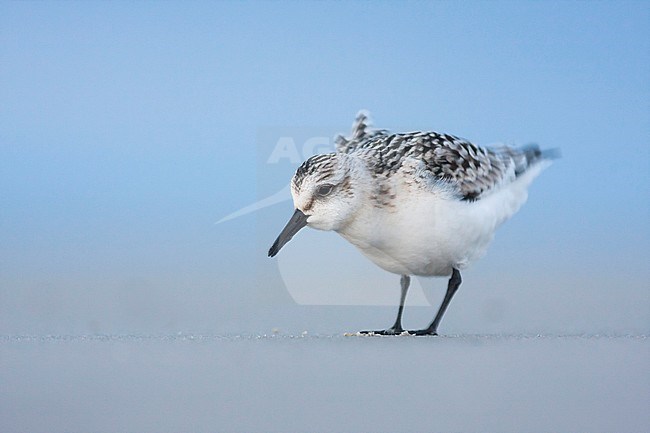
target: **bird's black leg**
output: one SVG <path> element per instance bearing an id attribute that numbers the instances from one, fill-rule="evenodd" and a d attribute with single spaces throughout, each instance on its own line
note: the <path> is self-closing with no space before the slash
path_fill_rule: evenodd
<path id="1" fill-rule="evenodd" d="M 462 281 L 460 273 L 457 269 L 454 268 L 448 283 L 448 288 L 442 303 L 434 319 L 428 327 L 424 329 L 408 332 L 414 335 L 437 335 L 437 328 L 450 302 L 460 285 Z"/>
<path id="2" fill-rule="evenodd" d="M 402 275 L 400 280 L 401 290 L 400 305 L 399 303 L 398 313 L 394 325 L 388 329 L 394 331 L 394 333 L 398 334 L 404 331 L 401 321 L 403 312 L 406 295 L 410 284 L 410 277 L 407 275 Z"/>
<path id="3" fill-rule="evenodd" d="M 361 331 L 362 334 L 368 334 L 391 335 L 397 335 L 401 334 L 404 330 L 402 327 L 401 320 L 406 296 L 410 283 L 410 277 L 407 275 L 402 275 L 400 280 L 401 290 L 401 294 L 400 303 L 398 311 L 396 320 L 393 326 L 385 330 L 375 331 Z"/>

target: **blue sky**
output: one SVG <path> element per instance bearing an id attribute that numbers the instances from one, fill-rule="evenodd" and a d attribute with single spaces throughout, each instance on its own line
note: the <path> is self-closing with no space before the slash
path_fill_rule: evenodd
<path id="1" fill-rule="evenodd" d="M 346 132 L 359 108 L 370 109 L 378 126 L 398 130 L 431 129 L 463 136 L 479 144 L 537 142 L 543 147 L 561 148 L 564 157 L 536 181 L 525 209 L 503 228 L 489 254 L 466 277 L 465 312 L 448 318 L 451 329 L 479 332 L 491 310 L 503 311 L 492 327 L 540 329 L 552 322 L 562 329 L 648 330 L 649 190 L 650 8 L 646 2 L 363 2 L 349 3 L 327 2 L 164 2 L 2 2 L 0 14 L 0 333 L 61 332 L 164 332 L 190 329 L 228 331 L 270 316 L 255 326 L 316 326 L 311 315 L 318 315 L 334 333 L 343 322 L 355 324 L 356 312 L 296 307 L 285 287 L 276 261 L 266 260 L 265 251 L 292 211 L 289 202 L 220 225 L 214 221 L 281 188 L 292 175 L 292 164 L 270 166 L 263 164 L 280 134 L 304 137 Z M 297 256 L 334 267 L 342 244 L 334 234 L 302 233 L 288 247 L 287 258 Z M 391 285 L 397 302 L 397 278 L 365 267 L 356 284 L 371 280 Z M 306 280 L 315 272 L 313 290 L 321 290 L 323 276 L 302 264 L 293 271 Z M 390 321 L 392 309 L 362 309 L 365 318 Z M 415 314 L 427 319 L 431 311 L 417 308 Z"/>

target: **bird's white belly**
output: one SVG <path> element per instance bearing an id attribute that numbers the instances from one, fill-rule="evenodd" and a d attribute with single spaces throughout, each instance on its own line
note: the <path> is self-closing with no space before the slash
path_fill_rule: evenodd
<path id="1" fill-rule="evenodd" d="M 453 267 L 457 268 L 462 267 L 448 254 L 443 251 L 430 248 L 423 246 L 419 248 L 415 248 L 411 245 L 405 248 L 399 246 L 383 250 L 376 248 L 370 248 L 363 246 L 358 246 L 359 250 L 374 263 L 380 267 L 390 272 L 397 274 L 428 276 L 443 276 L 450 275 Z"/>
<path id="2" fill-rule="evenodd" d="M 338 232 L 354 245 L 375 264 L 392 273 L 425 276 L 446 276 L 452 274 L 452 268 L 463 269 L 484 254 L 493 238 L 497 227 L 515 213 L 527 198 L 526 187 L 530 179 L 520 179 L 507 187 L 485 198 L 475 202 L 452 200 L 433 195 L 424 195 L 407 200 L 394 208 L 384 210 L 368 207 L 351 224 Z"/>
<path id="3" fill-rule="evenodd" d="M 373 221 L 365 221 L 339 233 L 358 248 L 363 254 L 380 267 L 392 273 L 425 276 L 446 276 L 451 274 L 453 268 L 461 269 L 484 253 L 493 236 L 494 224 L 485 224 L 472 218 L 472 212 L 467 203 L 450 202 L 444 204 L 445 212 L 438 212 L 439 206 L 404 206 L 378 219 L 376 213 Z"/>

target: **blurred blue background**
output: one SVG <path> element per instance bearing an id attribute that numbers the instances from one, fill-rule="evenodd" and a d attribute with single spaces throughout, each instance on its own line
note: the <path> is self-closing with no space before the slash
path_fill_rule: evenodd
<path id="1" fill-rule="evenodd" d="M 647 332 L 650 327 L 649 261 L 650 7 L 647 2 L 275 3 L 269 2 L 1 2 L 0 15 L 0 334 L 85 333 L 268 332 L 275 327 L 291 332 L 305 330 L 330 333 L 390 325 L 395 307 L 298 305 L 289 294 L 276 261 L 265 258 L 267 249 L 293 210 L 289 201 L 216 225 L 217 220 L 283 188 L 296 165 L 264 166 L 278 136 L 327 136 L 348 130 L 358 109 L 370 109 L 378 126 L 397 131 L 427 129 L 457 134 L 479 144 L 536 142 L 547 148 L 561 148 L 564 157 L 535 181 L 526 207 L 502 228 L 487 256 L 464 275 L 464 283 L 441 328 L 446 332 Z M 353 252 L 335 233 L 303 232 L 288 246 L 285 259 L 298 255 L 322 270 L 295 265 L 305 290 L 325 290 L 341 259 L 340 251 Z M 353 284 L 379 283 L 398 298 L 398 278 L 364 265 L 359 255 L 359 275 Z M 421 326 L 434 314 L 431 308 L 414 307 L 406 313 L 406 325 Z M 435 296 L 441 296 L 446 282 L 435 279 Z"/>

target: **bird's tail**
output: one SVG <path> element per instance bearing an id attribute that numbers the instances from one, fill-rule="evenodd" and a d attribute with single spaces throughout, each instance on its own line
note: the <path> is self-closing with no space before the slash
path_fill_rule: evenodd
<path id="1" fill-rule="evenodd" d="M 532 166 L 543 161 L 548 161 L 560 158 L 561 156 L 560 150 L 557 148 L 541 150 L 536 143 L 531 143 L 518 148 L 503 146 L 494 150 L 503 157 L 509 158 L 515 163 L 515 175 L 518 176 L 527 171 Z"/>

